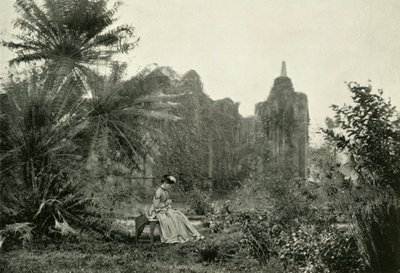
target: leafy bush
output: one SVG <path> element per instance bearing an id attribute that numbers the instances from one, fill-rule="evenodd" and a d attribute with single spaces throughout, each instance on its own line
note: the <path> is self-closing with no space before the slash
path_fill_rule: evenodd
<path id="1" fill-rule="evenodd" d="M 329 270 L 329 272 L 345 273 L 356 272 L 365 272 L 365 263 L 359 250 L 354 237 L 348 232 L 340 231 L 337 227 L 332 227 L 327 230 L 319 230 L 314 226 L 301 226 L 299 229 L 291 233 L 286 243 L 281 249 L 279 253 L 280 257 L 287 264 L 295 264 L 302 269 L 312 268 L 318 272 Z"/>
<path id="2" fill-rule="evenodd" d="M 279 248 L 283 242 L 281 237 L 279 237 L 284 230 L 277 219 L 272 220 L 272 212 L 265 210 L 241 210 L 232 212 L 231 214 L 225 213 L 210 215 L 207 220 L 210 224 L 210 228 L 212 232 L 234 232 L 237 230 L 241 231 L 242 236 L 240 241 L 248 247 L 252 256 L 256 258 L 261 264 L 266 265 L 271 257 L 278 257 Z"/>
<path id="3" fill-rule="evenodd" d="M 283 242 L 281 237 L 281 233 L 283 234 L 282 226 L 279 225 L 278 221 L 272 220 L 271 216 L 268 212 L 259 210 L 260 211 L 253 211 L 250 213 L 244 213 L 243 216 L 244 221 L 243 224 L 244 241 L 247 243 L 250 248 L 250 253 L 262 264 L 266 265 L 271 257 L 277 257 L 280 247 Z"/>
<path id="4" fill-rule="evenodd" d="M 400 120 L 396 108 L 392 106 L 390 101 L 386 102 L 383 97 L 383 91 L 379 90 L 377 94 L 373 92 L 371 86 L 362 86 L 353 82 L 348 84 L 354 104 L 341 107 L 334 105 L 332 107 L 335 113 L 335 122 L 343 132 L 332 129 L 323 129 L 328 140 L 335 144 L 338 149 L 348 155 L 350 163 L 357 175 L 354 179 L 348 181 L 348 186 L 332 195 L 337 204 L 348 217 L 349 221 L 354 224 L 357 241 L 361 250 L 366 254 L 371 271 L 379 273 L 393 273 L 398 272 L 400 265 L 399 255 L 400 251 L 400 205 L 398 199 L 400 195 Z M 342 202 L 343 198 L 349 201 Z"/>
<path id="5" fill-rule="evenodd" d="M 204 221 L 204 225 L 209 228 L 211 232 L 216 233 L 221 232 L 235 225 L 235 223 L 237 227 L 241 225 L 239 218 L 239 214 L 236 212 L 230 214 L 221 212 L 217 212 L 219 213 L 211 213 L 207 214 L 207 217 L 202 221 Z"/>
<path id="6" fill-rule="evenodd" d="M 301 226 L 298 230 L 293 231 L 287 238 L 285 243 L 279 251 L 280 259 L 284 260 L 287 264 L 290 263 L 295 264 L 299 267 L 306 267 L 312 265 L 312 267 L 316 269 L 321 271 L 323 267 L 320 263 L 318 254 L 320 253 L 318 248 L 320 243 L 318 234 L 316 231 L 314 226 Z"/>
<path id="7" fill-rule="evenodd" d="M 318 226 L 309 224 L 289 225 L 282 225 L 282 220 L 274 211 L 260 210 L 243 210 L 236 211 L 231 214 L 222 214 L 209 216 L 210 228 L 215 232 L 222 232 L 228 230 L 233 231 L 237 226 L 241 231 L 242 236 L 239 241 L 244 244 L 249 251 L 250 255 L 256 259 L 260 265 L 267 266 L 273 261 L 279 261 L 276 265 L 280 264 L 288 270 L 303 272 L 365 272 L 366 265 L 365 260 L 361 254 L 356 243 L 355 237 L 347 231 L 342 231 L 338 228 L 334 226 L 327 227 L 326 225 Z"/>
<path id="8" fill-rule="evenodd" d="M 244 188 L 238 191 L 246 190 L 245 195 L 251 197 L 253 192 L 255 197 L 264 195 L 263 208 L 259 206 L 257 209 L 241 209 L 233 208 L 232 213 L 213 214 L 208 216 L 208 222 L 212 232 L 222 232 L 239 228 L 243 234 L 242 240 L 247 246 L 251 255 L 262 265 L 267 266 L 273 260 L 278 260 L 287 268 L 296 267 L 292 271 L 311 272 L 351 272 L 363 272 L 365 263 L 355 242 L 354 236 L 340 231 L 332 226 L 330 212 L 322 207 L 313 208 L 315 201 L 313 189 L 302 182 L 281 180 L 268 178 L 263 180 L 256 180 L 254 184 Z"/>
<path id="9" fill-rule="evenodd" d="M 360 252 L 355 237 L 348 232 L 343 232 L 337 229 L 332 229 L 329 231 L 325 231 L 321 234 L 322 238 L 321 243 L 321 261 L 333 272 L 341 273 L 356 272 L 366 272 L 366 262 L 364 256 Z"/>
<path id="10" fill-rule="evenodd" d="M 201 190 L 194 188 L 189 194 L 189 202 L 190 208 L 194 211 L 196 215 L 205 215 L 208 213 L 212 212 L 212 208 L 210 199 L 208 195 L 202 191 L 199 191 Z"/>
<path id="11" fill-rule="evenodd" d="M 396 109 L 388 102 L 383 99 L 383 91 L 379 90 L 378 94 L 373 93 L 371 86 L 362 86 L 356 83 L 349 83 L 348 86 L 355 106 L 349 105 L 341 107 L 334 105 L 332 107 L 335 113 L 335 121 L 344 132 L 338 133 L 331 129 L 323 130 L 327 138 L 337 145 L 338 149 L 348 152 L 358 174 L 360 182 L 367 185 L 387 186 L 400 193 L 400 177 L 398 174 L 400 171 L 400 131 L 399 120 Z"/>
<path id="12" fill-rule="evenodd" d="M 244 181 L 241 187 L 231 196 L 232 202 L 232 210 L 249 209 L 254 209 L 261 212 L 264 210 L 274 211 L 280 225 L 298 225 L 299 222 L 303 222 L 315 223 L 317 220 L 321 225 L 325 220 L 325 212 L 315 205 L 317 196 L 316 191 L 313 186 L 302 180 L 294 179 L 287 179 L 271 176 L 259 175 Z"/>

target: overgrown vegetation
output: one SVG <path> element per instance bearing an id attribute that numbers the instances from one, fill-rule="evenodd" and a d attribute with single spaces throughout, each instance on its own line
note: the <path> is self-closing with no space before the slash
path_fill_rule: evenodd
<path id="1" fill-rule="evenodd" d="M 255 202 L 255 206 L 251 208 L 249 203 L 243 203 L 233 200 L 233 207 L 231 213 L 226 212 L 210 215 L 207 221 L 211 231 L 220 234 L 240 231 L 241 235 L 240 241 L 243 247 L 249 251 L 249 255 L 258 261 L 260 267 L 268 268 L 272 266 L 280 272 L 366 272 L 366 262 L 356 243 L 356 238 L 349 228 L 332 223 L 330 212 L 324 209 L 319 203 L 317 190 L 311 186 L 305 186 L 301 183 L 280 180 L 271 178 L 267 179 L 259 178 L 249 183 Z M 243 196 L 244 199 L 251 198 L 239 191 L 234 197 Z M 256 198 L 259 193 L 264 199 Z M 243 187 L 245 192 L 250 190 Z"/>
<path id="2" fill-rule="evenodd" d="M 400 119 L 395 108 L 383 99 L 383 92 L 374 93 L 371 87 L 348 83 L 354 105 L 333 107 L 336 119 L 327 121 L 326 144 L 310 153 L 313 168 L 312 181 L 294 178 L 299 172 L 293 162 L 295 119 L 293 105 L 283 102 L 284 108 L 262 112 L 262 135 L 255 144 L 240 140 L 238 105 L 229 99 L 213 101 L 205 95 L 199 75 L 192 70 L 181 77 L 167 67 L 160 67 L 148 73 L 143 72 L 128 80 L 124 80 L 126 64 L 111 61 L 114 54 L 129 52 L 138 41 L 131 26 L 119 26 L 109 31 L 115 20 L 119 3 L 108 10 L 106 0 L 45 0 L 42 7 L 31 1 L 16 0 L 16 7 L 19 14 L 15 27 L 21 32 L 11 41 L 3 41 L 3 45 L 14 51 L 18 56 L 10 61 L 10 65 L 26 63 L 28 76 L 13 74 L 1 85 L 5 93 L 0 98 L 0 249 L 8 251 L 0 260 L 0 270 L 11 272 L 45 272 L 83 270 L 135 272 L 140 264 L 144 272 L 199 272 L 224 270 L 242 272 L 360 272 L 397 273 L 400 267 Z M 132 198 L 132 193 L 146 190 L 130 182 L 130 189 L 113 190 L 109 177 L 123 177 L 142 172 L 146 174 L 146 162 L 157 163 L 156 175 L 171 171 L 179 178 L 178 188 L 188 196 L 190 209 L 197 215 L 205 216 L 202 232 L 208 235 L 205 242 L 174 246 L 164 245 L 150 246 L 133 243 L 130 231 L 112 216 L 96 194 L 108 190 L 107 197 L 113 204 Z M 278 130 L 287 141 L 283 161 L 266 164 L 270 172 L 257 171 L 250 173 L 243 162 L 250 153 L 265 159 L 270 158 L 266 140 L 274 133 L 270 130 Z M 212 192 L 222 192 L 226 199 L 222 209 L 210 204 Z M 278 79 L 277 87 L 292 87 L 288 79 Z M 108 72 L 100 76 L 96 70 L 101 66 Z M 344 164 L 338 160 L 339 155 L 348 157 Z M 114 240 L 110 244 L 101 239 Z"/>
<path id="3" fill-rule="evenodd" d="M 332 129 L 324 130 L 329 140 L 336 144 L 337 148 L 347 154 L 353 168 L 357 175 L 355 178 L 347 178 L 345 191 L 337 191 L 333 195 L 339 203 L 342 203 L 342 211 L 348 215 L 348 219 L 355 228 L 354 232 L 360 248 L 367 257 L 369 266 L 372 272 L 397 272 L 400 267 L 400 230 L 399 225 L 400 217 L 400 203 L 398 199 L 400 191 L 400 130 L 398 113 L 391 103 L 384 100 L 382 89 L 375 94 L 370 86 L 362 86 L 356 83 L 348 83 L 354 104 L 342 107 L 332 106 L 335 113 L 335 122 L 342 132 L 336 132 Z M 346 203 L 343 207 L 343 199 Z"/>
<path id="4" fill-rule="evenodd" d="M 138 90 L 126 89 L 121 79 L 121 68 L 114 65 L 108 77 L 97 75 L 89 66 L 98 60 L 106 61 L 115 53 L 128 51 L 134 45 L 127 40 L 132 34 L 133 28 L 126 26 L 119 27 L 115 30 L 105 31 L 115 20 L 116 6 L 107 11 L 106 1 L 57 1 L 47 0 L 42 8 L 33 1 L 15 1 L 20 16 L 15 25 L 22 33 L 16 37 L 21 42 L 4 42 L 5 46 L 16 51 L 18 57 L 10 61 L 10 65 L 37 60 L 44 60 L 39 64 L 32 64 L 27 77 L 12 76 L 2 85 L 6 93 L 1 97 L 0 136 L 0 195 L 0 228 L 5 228 L 1 236 L 12 237 L 12 228 L 16 233 L 27 232 L 16 237 L 25 242 L 27 238 L 45 236 L 58 236 L 85 230 L 94 231 L 108 237 L 110 226 L 102 217 L 102 212 L 89 187 L 93 178 L 90 171 L 96 168 L 107 168 L 111 161 L 121 164 L 127 168 L 138 168 L 143 155 L 152 154 L 152 140 L 147 132 L 151 129 L 145 122 L 152 119 L 175 119 L 168 112 L 168 98 L 141 94 Z M 31 229 L 21 229 L 22 225 Z M 93 165 L 93 158 L 97 159 Z"/>
<path id="5" fill-rule="evenodd" d="M 214 101 L 204 93 L 200 76 L 194 71 L 189 71 L 177 79 L 168 77 L 163 74 L 172 74 L 176 72 L 167 67 L 160 67 L 152 72 L 148 77 L 148 83 L 153 85 L 155 89 L 159 89 L 166 94 L 180 94 L 185 93 L 174 100 L 178 105 L 172 112 L 182 119 L 173 123 L 169 122 L 160 125 L 160 130 L 168 140 L 160 145 L 161 156 L 156 159 L 156 163 L 159 168 L 155 171 L 159 175 L 166 172 L 172 172 L 176 174 L 180 183 L 182 191 L 188 192 L 198 189 L 206 191 L 221 191 L 225 194 L 237 187 L 240 180 L 248 173 L 246 169 L 239 171 L 242 143 L 239 139 L 239 125 L 242 119 L 238 111 L 238 104 L 229 99 Z"/>

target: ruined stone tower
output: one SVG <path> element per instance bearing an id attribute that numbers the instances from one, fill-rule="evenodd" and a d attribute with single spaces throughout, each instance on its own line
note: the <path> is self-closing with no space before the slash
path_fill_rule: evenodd
<path id="1" fill-rule="evenodd" d="M 267 100 L 256 105 L 256 144 L 260 147 L 262 164 L 262 168 L 264 172 L 276 172 L 296 177 L 301 177 L 303 178 L 307 176 L 307 164 L 308 130 L 309 118 L 307 96 L 303 93 L 295 92 L 291 79 L 287 75 L 286 65 L 283 61 L 281 71 L 281 75 L 274 80 L 273 86 Z"/>

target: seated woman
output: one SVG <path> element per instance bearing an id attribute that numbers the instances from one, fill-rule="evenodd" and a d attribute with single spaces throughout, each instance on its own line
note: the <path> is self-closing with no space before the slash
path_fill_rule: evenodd
<path id="1" fill-rule="evenodd" d="M 170 199 L 168 189 L 177 181 L 174 177 L 170 175 L 164 175 L 162 180 L 162 184 L 157 190 L 153 198 L 152 213 L 158 220 L 160 224 L 161 232 L 161 241 L 165 243 L 181 243 L 200 240 L 204 238 L 194 227 L 185 215 L 178 211 L 174 210 L 171 206 L 172 200 Z"/>

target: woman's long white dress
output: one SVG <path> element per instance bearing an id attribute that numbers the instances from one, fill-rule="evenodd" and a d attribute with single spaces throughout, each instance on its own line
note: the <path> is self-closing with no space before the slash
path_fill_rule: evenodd
<path id="1" fill-rule="evenodd" d="M 161 230 L 161 241 L 165 243 L 182 243 L 192 241 L 196 241 L 204 238 L 194 227 L 193 225 L 184 214 L 180 212 L 169 207 L 166 202 L 169 198 L 169 192 L 161 187 L 156 191 L 153 201 L 153 205 L 155 200 L 159 199 L 159 208 L 154 208 L 155 215 L 160 224 Z"/>

